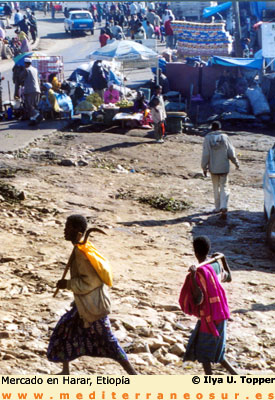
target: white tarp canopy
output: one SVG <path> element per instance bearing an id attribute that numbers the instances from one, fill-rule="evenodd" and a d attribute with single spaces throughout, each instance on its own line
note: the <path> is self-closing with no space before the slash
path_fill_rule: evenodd
<path id="1" fill-rule="evenodd" d="M 101 48 L 90 53 L 88 57 L 89 59 L 98 60 L 114 60 L 120 62 L 124 64 L 130 64 L 134 62 L 140 63 L 148 62 L 152 64 L 153 62 L 156 63 L 159 57 L 158 53 L 147 47 L 134 41 L 128 40 L 114 40 L 114 41 Z"/>

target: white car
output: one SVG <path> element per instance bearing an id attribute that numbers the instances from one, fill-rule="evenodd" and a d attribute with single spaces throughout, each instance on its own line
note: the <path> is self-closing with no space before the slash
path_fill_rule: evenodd
<path id="1" fill-rule="evenodd" d="M 93 36 L 94 32 L 94 21 L 92 16 L 90 12 L 89 11 L 81 10 L 75 10 L 69 12 L 68 18 L 65 18 L 64 23 L 65 32 L 67 33 L 71 33 L 71 36 L 72 35 L 77 32 L 83 32 L 90 31 Z"/>
<path id="2" fill-rule="evenodd" d="M 264 199 L 264 214 L 267 221 L 267 241 L 270 248 L 275 251 L 275 144 L 272 149 L 269 150 L 266 159 L 266 164 L 265 171 L 263 179 Z"/>

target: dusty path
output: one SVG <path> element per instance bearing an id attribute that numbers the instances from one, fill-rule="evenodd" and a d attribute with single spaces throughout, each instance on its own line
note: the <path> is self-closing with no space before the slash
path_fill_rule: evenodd
<path id="1" fill-rule="evenodd" d="M 86 214 L 91 225 L 103 226 L 109 237 L 96 236 L 93 241 L 112 262 L 115 280 L 111 293 L 113 302 L 112 322 L 115 331 L 139 372 L 145 374 L 189 374 L 202 371 L 199 364 L 182 362 L 180 357 L 196 319 L 182 315 L 178 305 L 178 296 L 188 268 L 194 261 L 191 244 L 192 236 L 206 234 L 212 239 L 213 250 L 227 253 L 233 272 L 233 282 L 226 285 L 231 312 L 231 319 L 228 330 L 227 358 L 243 373 L 273 373 L 275 369 L 275 357 L 273 320 L 275 316 L 274 273 L 274 257 L 265 244 L 265 225 L 262 212 L 263 206 L 262 177 L 266 152 L 273 144 L 273 137 L 248 133 L 231 136 L 241 162 L 241 171 L 232 170 L 230 175 L 231 193 L 228 223 L 223 223 L 209 212 L 213 207 L 211 179 L 203 179 L 200 170 L 200 158 L 203 138 L 195 135 L 170 136 L 164 145 L 158 145 L 148 138 L 101 133 L 69 133 L 55 134 L 14 155 L 0 155 L 0 179 L 25 192 L 26 200 L 11 205 L 2 199 L 0 210 L 0 235 L 1 239 L 0 260 L 0 337 L 1 345 L 0 374 L 41 373 L 58 372 L 58 366 L 49 363 L 45 356 L 50 331 L 69 304 L 72 297 L 69 292 L 63 292 L 56 300 L 52 298 L 53 289 L 62 272 L 71 247 L 63 238 L 63 226 L 67 215 L 77 212 Z M 95 373 L 118 374 L 124 372 L 114 361 L 83 358 L 72 363 L 72 373 Z M 158 210 L 137 200 L 142 197 L 160 195 L 186 201 L 187 209 L 176 213 Z M 57 164 L 63 158 L 89 165 L 65 167 Z M 216 373 L 225 373 L 218 367 Z"/>

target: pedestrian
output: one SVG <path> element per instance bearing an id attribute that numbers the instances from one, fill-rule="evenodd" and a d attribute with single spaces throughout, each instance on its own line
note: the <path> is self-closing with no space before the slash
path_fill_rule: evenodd
<path id="1" fill-rule="evenodd" d="M 48 4 L 48 2 L 44 1 L 43 4 L 43 8 L 44 16 L 48 15 L 47 14 Z"/>
<path id="2" fill-rule="evenodd" d="M 166 120 L 167 115 L 166 114 L 164 99 L 162 95 L 162 86 L 160 85 L 156 85 L 155 88 L 155 92 L 153 96 L 151 97 L 150 104 L 151 106 L 152 101 L 157 97 L 159 99 L 161 108 L 162 108 L 162 112 L 164 115 Z"/>
<path id="3" fill-rule="evenodd" d="M 28 38 L 29 28 L 29 23 L 27 19 L 27 17 L 28 16 L 24 15 L 22 20 L 20 20 L 17 24 L 18 28 L 19 26 L 20 31 L 23 31 L 26 35 Z"/>
<path id="4" fill-rule="evenodd" d="M 237 375 L 237 372 L 225 358 L 226 334 L 227 321 L 230 316 L 225 292 L 220 282 L 229 282 L 232 280 L 231 275 L 231 271 L 223 254 L 219 253 L 213 254 L 212 259 L 208 259 L 211 245 L 209 238 L 204 236 L 194 238 L 193 245 L 195 255 L 199 263 L 199 267 L 193 266 L 189 267 L 189 272 L 180 293 L 179 303 L 184 313 L 198 317 L 199 319 L 189 339 L 184 357 L 184 361 L 199 361 L 203 366 L 206 375 L 212 375 L 212 370 L 211 363 L 220 363 L 230 374 Z M 221 264 L 216 260 L 221 259 Z"/>
<path id="5" fill-rule="evenodd" d="M 106 33 L 105 29 L 101 29 L 101 33 L 99 37 L 99 41 L 102 48 L 103 47 L 106 45 L 108 40 L 110 40 L 110 36 L 106 34 Z"/>
<path id="6" fill-rule="evenodd" d="M 51 5 L 51 18 L 54 19 L 55 19 L 55 11 L 56 13 L 55 5 L 53 2 Z"/>
<path id="7" fill-rule="evenodd" d="M 104 95 L 104 91 L 107 87 L 107 80 L 103 66 L 101 60 L 98 60 L 94 62 L 91 72 L 91 77 L 90 79 L 91 85 L 95 92 L 97 92 L 102 99 L 103 100 Z"/>
<path id="8" fill-rule="evenodd" d="M 146 38 L 146 33 L 144 28 L 141 22 L 139 22 L 138 25 L 137 30 L 134 36 L 134 39 L 137 40 L 141 41 L 142 44 L 142 40 L 145 40 Z"/>
<path id="9" fill-rule="evenodd" d="M 17 31 L 16 29 L 15 33 L 17 33 L 19 41 L 20 41 L 20 52 L 23 53 L 27 53 L 31 51 L 31 47 L 27 36 L 23 31 Z"/>
<path id="10" fill-rule="evenodd" d="M 207 175 L 207 170 L 210 172 L 212 181 L 214 194 L 215 208 L 214 212 L 221 212 L 221 217 L 226 219 L 227 215 L 229 195 L 228 181 L 228 175 L 230 168 L 229 160 L 234 163 L 237 169 L 239 169 L 239 162 L 235 154 L 235 150 L 227 135 L 221 132 L 221 125 L 219 121 L 214 121 L 211 128 L 211 132 L 207 134 L 204 140 L 201 165 L 205 178 Z"/>
<path id="11" fill-rule="evenodd" d="M 6 18 L 7 26 L 5 27 L 10 28 L 11 28 L 10 20 L 12 15 L 12 10 L 11 6 L 7 3 L 4 3 L 4 9 L 3 7 L 4 15 Z"/>
<path id="12" fill-rule="evenodd" d="M 137 15 L 138 10 L 138 6 L 136 2 L 134 2 L 130 4 L 130 15 L 133 16 L 133 15 Z"/>
<path id="13" fill-rule="evenodd" d="M 148 39 L 152 39 L 154 37 L 155 33 L 153 25 L 147 20 L 147 27 L 146 31 L 147 37 Z"/>
<path id="14" fill-rule="evenodd" d="M 154 125 L 154 132 L 155 138 L 157 143 L 164 143 L 165 126 L 164 123 L 165 119 L 165 115 L 162 108 L 160 104 L 160 101 L 158 97 L 155 97 L 151 103 L 151 112 L 152 118 Z"/>
<path id="15" fill-rule="evenodd" d="M 0 59 L 6 59 L 6 48 L 4 40 L 5 40 L 6 34 L 5 29 L 0 26 Z M 0 90 L 1 92 L 1 88 Z"/>
<path id="16" fill-rule="evenodd" d="M 156 84 L 157 82 L 157 71 L 154 80 L 155 85 L 157 86 L 161 86 L 162 88 L 161 94 L 162 92 L 164 95 L 170 91 L 170 88 L 169 81 L 167 77 L 162 71 L 163 70 L 159 69 L 158 74 L 158 85 Z"/>
<path id="17" fill-rule="evenodd" d="M 137 17 L 136 15 L 131 15 L 130 21 L 129 21 L 128 25 L 130 33 L 130 36 L 133 41 L 134 39 L 134 35 L 136 34 L 138 27 L 139 22 L 140 22 Z"/>
<path id="18" fill-rule="evenodd" d="M 123 31 L 121 27 L 118 23 L 119 22 L 115 21 L 113 26 L 111 27 L 111 31 L 113 38 L 117 39 L 119 36 L 123 36 Z"/>
<path id="19" fill-rule="evenodd" d="M 23 76 L 24 82 L 24 103 L 26 114 L 29 119 L 34 121 L 39 115 L 39 113 L 37 109 L 40 98 L 40 85 L 38 71 L 35 67 L 32 66 L 32 59 L 27 57 L 24 59 L 25 69 Z"/>
<path id="20" fill-rule="evenodd" d="M 168 48 L 173 49 L 174 41 L 174 33 L 171 25 L 172 19 L 172 18 L 170 15 L 169 18 L 165 23 L 164 25 L 166 38 L 166 44 Z"/>
<path id="21" fill-rule="evenodd" d="M 116 360 L 125 369 L 128 374 L 133 375 L 137 374 L 128 359 L 126 354 L 119 344 L 111 329 L 110 321 L 108 317 L 110 310 L 110 303 L 107 286 L 112 286 L 112 275 L 110 266 L 106 259 L 100 255 L 91 242 L 87 241 L 88 234 L 96 229 L 87 230 L 84 241 L 80 242 L 87 229 L 87 221 L 85 217 L 81 215 L 72 215 L 67 218 L 64 233 L 65 241 L 70 241 L 73 245 L 73 250 L 68 263 L 70 270 L 70 279 L 62 279 L 57 282 L 57 289 L 66 289 L 72 291 L 74 296 L 74 302 L 70 311 L 64 314 L 57 324 L 51 336 L 47 354 L 49 360 L 55 362 L 63 362 L 63 367 L 62 374 L 69 374 L 69 362 L 82 356 L 101 357 L 107 357 Z"/>
<path id="22" fill-rule="evenodd" d="M 32 37 L 33 43 L 35 43 L 37 36 L 37 21 L 35 16 L 35 12 L 33 11 L 30 16 L 29 19 L 30 32 Z"/>
<path id="23" fill-rule="evenodd" d="M 17 9 L 15 14 L 14 15 L 14 25 L 16 26 L 18 25 L 18 21 L 19 22 L 23 19 L 23 15 L 21 14 L 19 9 Z"/>

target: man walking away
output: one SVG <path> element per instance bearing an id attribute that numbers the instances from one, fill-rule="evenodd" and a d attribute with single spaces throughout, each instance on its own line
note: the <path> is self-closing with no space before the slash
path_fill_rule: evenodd
<path id="1" fill-rule="evenodd" d="M 33 43 L 35 43 L 37 36 L 37 21 L 35 16 L 35 12 L 32 12 L 29 18 L 30 26 L 30 32 L 32 37 Z"/>
<path id="2" fill-rule="evenodd" d="M 239 169 L 239 163 L 236 157 L 234 148 L 227 135 L 221 132 L 221 125 L 219 121 L 214 121 L 212 124 L 212 130 L 204 139 L 201 165 L 205 178 L 207 175 L 207 170 L 210 172 L 213 185 L 215 208 L 214 212 L 221 212 L 221 217 L 226 219 L 228 206 L 229 190 L 227 180 L 230 167 L 229 160 L 234 163 L 237 169 Z"/>
<path id="3" fill-rule="evenodd" d="M 27 114 L 31 121 L 35 121 L 39 114 L 37 109 L 40 97 L 40 92 L 41 94 L 40 87 L 39 78 L 37 69 L 31 65 L 33 61 L 29 58 L 25 58 L 24 86 L 24 98 L 25 106 Z"/>

